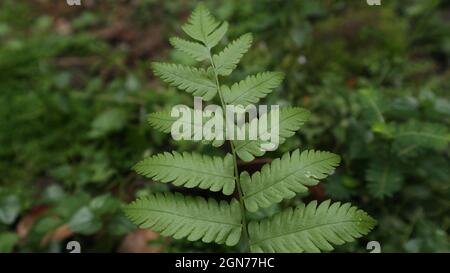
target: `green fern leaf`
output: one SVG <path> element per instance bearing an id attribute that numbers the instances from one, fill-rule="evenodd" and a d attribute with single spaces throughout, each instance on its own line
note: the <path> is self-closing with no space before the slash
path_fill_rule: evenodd
<path id="1" fill-rule="evenodd" d="M 284 153 L 281 159 L 276 159 L 270 164 L 264 165 L 261 171 L 255 173 L 251 176 L 246 172 L 241 173 L 241 182 L 244 195 L 244 202 L 246 207 L 250 212 L 254 212 L 261 208 L 265 208 L 280 202 L 284 199 L 293 198 L 297 193 L 308 192 L 307 186 L 313 186 L 317 184 L 319 180 L 324 178 L 337 167 L 340 161 L 340 157 L 332 153 L 311 150 L 303 151 L 301 154 L 298 149 L 291 153 Z"/>
<path id="2" fill-rule="evenodd" d="M 220 244 L 224 243 L 229 246 L 236 245 L 239 241 L 242 227 L 241 222 L 241 215 L 238 201 L 234 199 L 229 203 L 225 201 L 220 201 L 220 203 L 213 199 L 206 199 L 199 197 L 186 197 L 179 193 L 156 193 L 144 198 L 139 199 L 128 205 L 124 209 L 125 213 L 130 220 L 141 228 L 148 228 L 160 233 L 164 236 L 171 236 L 177 239 L 186 238 L 190 241 L 194 241 L 201 240 L 206 243 L 215 242 Z"/>
<path id="3" fill-rule="evenodd" d="M 217 93 L 217 89 L 215 83 L 212 79 L 213 77 L 212 72 L 203 69 L 199 69 L 187 66 L 180 65 L 167 63 L 153 63 L 152 66 L 154 73 L 158 76 L 164 81 L 172 85 L 173 86 L 192 94 L 194 96 L 201 96 L 203 100 L 208 101 L 212 99 Z"/>
<path id="4" fill-rule="evenodd" d="M 389 197 L 400 189 L 403 181 L 403 177 L 401 172 L 396 167 L 392 162 L 387 162 L 373 161 L 370 165 L 366 172 L 366 179 L 368 182 L 367 186 L 370 194 L 376 198 L 382 199 L 385 197 Z"/>
<path id="5" fill-rule="evenodd" d="M 346 242 L 351 242 L 360 237 L 368 233 L 375 225 L 376 221 L 365 212 L 355 207 L 348 203 L 342 205 L 338 202 L 331 205 L 329 199 L 318 206 L 316 201 L 313 201 L 306 206 L 303 204 L 294 209 L 290 208 L 267 219 L 257 222 L 250 222 L 248 228 L 250 239 L 251 252 L 314 252 L 329 251 L 333 250 L 332 244 L 336 245 L 340 245 Z"/>
<path id="6" fill-rule="evenodd" d="M 284 143 L 286 139 L 294 135 L 296 131 L 300 129 L 303 124 L 309 119 L 310 112 L 302 108 L 298 107 L 290 107 L 286 108 L 280 109 L 279 118 L 279 144 Z M 236 147 L 236 152 L 241 159 L 247 162 L 253 160 L 256 156 L 260 156 L 264 155 L 266 151 L 261 149 L 262 140 L 237 140 L 233 141 Z M 268 118 L 269 122 L 271 120 L 270 115 Z M 269 123 L 269 130 L 271 128 Z M 257 122 L 256 120 L 253 122 Z"/>
<path id="7" fill-rule="evenodd" d="M 170 39 L 170 43 L 178 50 L 183 52 L 192 57 L 196 60 L 198 61 L 202 61 L 208 59 L 210 55 L 208 48 L 207 48 L 203 45 L 199 43 L 187 41 L 183 39 L 176 37 L 174 37 Z"/>
<path id="8" fill-rule="evenodd" d="M 147 120 L 152 127 L 161 132 L 165 133 L 169 133 L 171 132 L 171 128 L 172 124 L 178 119 L 175 117 L 171 117 L 170 113 L 170 109 L 159 112 L 150 113 Z"/>
<path id="9" fill-rule="evenodd" d="M 220 27 L 219 27 L 208 36 L 205 43 L 209 49 L 210 49 L 217 45 L 222 39 L 228 30 L 228 24 L 229 23 L 225 22 L 223 23 L 222 23 Z"/>
<path id="10" fill-rule="evenodd" d="M 231 86 L 231 88 L 224 86 L 221 88 L 223 93 L 224 99 L 227 104 L 236 105 L 241 105 L 246 106 L 249 104 L 254 104 L 271 92 L 274 88 L 278 87 L 282 81 L 284 77 L 283 73 L 275 72 L 265 72 L 250 76 L 244 80 Z"/>
<path id="11" fill-rule="evenodd" d="M 174 123 L 179 118 L 173 117 L 170 115 L 171 109 L 166 109 L 166 110 L 149 114 L 148 117 L 148 121 L 151 126 L 161 132 L 166 133 L 171 133 L 171 128 Z M 188 127 L 192 128 L 191 133 L 191 139 L 194 139 L 194 135 L 196 130 L 203 130 L 202 124 L 194 119 L 194 116 L 197 110 L 191 109 L 192 114 L 190 122 L 184 123 L 183 124 Z M 224 139 L 220 140 L 212 139 L 214 140 L 202 140 L 202 143 L 208 144 L 211 143 L 215 147 L 220 147 L 225 143 Z M 217 128 L 220 134 L 224 135 L 224 128 Z M 203 118 L 203 124 L 209 119 L 207 118 Z"/>
<path id="12" fill-rule="evenodd" d="M 193 12 L 188 21 L 182 28 L 186 34 L 188 34 L 190 37 L 203 43 L 210 49 L 216 45 L 224 36 L 228 29 L 228 23 L 225 22 L 221 24 L 217 21 L 213 17 L 204 5 L 200 4 Z"/>
<path id="13" fill-rule="evenodd" d="M 203 4 L 199 4 L 194 11 L 193 11 L 186 24 L 182 26 L 183 31 L 191 37 L 199 41 L 204 42 L 206 41 L 206 37 L 218 27 L 220 23 L 216 21 L 207 8 Z"/>
<path id="14" fill-rule="evenodd" d="M 235 183 L 233 159 L 231 155 L 227 154 L 225 158 L 202 155 L 195 153 L 189 153 L 185 152 L 182 154 L 174 151 L 172 154 L 167 152 L 147 158 L 135 165 L 134 169 L 137 173 L 164 183 L 172 182 L 176 186 L 183 186 L 189 188 L 198 187 L 202 189 L 208 189 L 215 192 L 222 190 L 225 195 L 229 195 L 233 193 L 235 188 Z"/>
<path id="15" fill-rule="evenodd" d="M 447 149 L 450 141 L 450 135 L 449 131 L 447 127 L 439 124 L 414 121 L 411 121 L 398 127 L 397 131 L 394 135 L 394 146 L 401 156 L 412 151 L 417 148 L 429 148 L 439 150 L 443 150 Z"/>
<path id="16" fill-rule="evenodd" d="M 224 157 L 204 156 L 197 153 L 161 153 L 145 159 L 135 165 L 134 169 L 140 174 L 159 181 L 189 188 L 196 187 L 230 195 L 234 193 L 239 177 L 242 183 L 239 189 L 239 200 L 231 198 L 231 202 L 185 196 L 179 193 L 155 193 L 135 201 L 123 209 L 130 220 L 142 228 L 150 228 L 166 236 L 172 236 L 176 239 L 186 238 L 191 241 L 214 242 L 231 246 L 238 244 L 242 233 L 245 228 L 244 244 L 256 252 L 315 252 L 332 250 L 334 244 L 349 242 L 366 233 L 375 225 L 375 221 L 364 212 L 348 204 L 324 202 L 319 206 L 314 202 L 278 213 L 261 210 L 299 193 L 307 193 L 308 187 L 314 185 L 331 173 L 340 161 L 339 156 L 326 152 L 295 150 L 268 164 L 251 176 L 246 172 L 239 174 L 237 158 L 228 154 Z M 206 115 L 200 110 L 178 108 L 150 114 L 148 120 L 152 127 L 165 133 L 171 133 L 175 140 L 191 139 L 220 146 L 225 140 L 200 140 L 212 137 L 210 131 L 216 130 L 216 137 L 237 137 L 244 133 L 247 140 L 232 140 L 231 151 L 245 161 L 251 161 L 257 156 L 261 156 L 268 150 L 274 150 L 288 138 L 294 135 L 309 118 L 310 113 L 302 108 L 294 107 L 280 109 L 279 116 L 275 109 L 242 125 L 243 118 L 230 124 L 228 104 L 246 106 L 253 104 L 264 98 L 282 82 L 282 73 L 270 72 L 256 74 L 230 86 L 221 85 L 221 77 L 230 75 L 253 43 L 251 34 L 243 35 L 229 44 L 218 54 L 212 55 L 211 51 L 223 38 L 228 30 L 228 22 L 218 22 L 203 5 L 199 5 L 182 28 L 195 42 L 173 37 L 170 42 L 177 49 L 199 61 L 209 60 L 207 69 L 167 63 L 152 63 L 154 74 L 170 85 L 196 96 L 200 96 L 207 101 L 212 99 L 220 92 L 222 111 L 215 109 Z M 393 139 L 404 139 L 404 133 L 390 128 L 384 136 Z M 215 115 L 224 114 L 227 119 L 219 128 L 215 128 Z M 247 224 L 245 211 L 258 213 L 248 215 L 254 220 Z M 181 116 L 171 117 L 172 112 Z M 234 129 L 234 135 L 227 129 Z M 252 113 L 252 108 L 245 111 Z"/>
<path id="17" fill-rule="evenodd" d="M 230 75 L 237 65 L 242 57 L 247 51 L 250 47 L 252 43 L 252 35 L 249 33 L 243 35 L 239 38 L 228 45 L 223 51 L 218 54 L 213 56 L 213 60 L 215 65 L 216 73 L 220 75 L 225 76 Z"/>
<path id="18" fill-rule="evenodd" d="M 359 95 L 361 100 L 362 108 L 362 114 L 364 118 L 369 124 L 373 124 L 377 122 L 380 123 L 384 123 L 385 121 L 383 114 L 385 111 L 388 104 L 383 98 L 380 92 L 377 92 L 371 89 L 364 89 L 359 92 Z"/>

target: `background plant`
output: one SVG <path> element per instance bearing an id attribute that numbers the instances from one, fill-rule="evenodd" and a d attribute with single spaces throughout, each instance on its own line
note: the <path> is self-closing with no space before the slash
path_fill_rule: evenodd
<path id="1" fill-rule="evenodd" d="M 1 251 L 65 251 L 65 242 L 75 239 L 81 242 L 82 251 L 135 251 L 122 247 L 131 239 L 136 239 L 132 245 L 141 245 L 140 251 L 236 251 L 217 244 L 162 239 L 154 232 L 137 230 L 123 215 L 119 207 L 135 198 L 172 190 L 171 184 L 154 183 L 129 170 L 141 157 L 167 150 L 193 151 L 217 156 L 221 155 L 220 149 L 189 142 L 176 142 L 146 125 L 147 111 L 160 111 L 171 105 L 191 103 L 191 97 L 163 84 L 150 74 L 150 60 L 161 59 L 192 65 L 192 59 L 179 51 L 168 51 L 170 44 L 166 33 L 179 33 L 179 21 L 185 20 L 198 1 L 97 1 L 85 0 L 80 8 L 68 7 L 65 2 L 40 0 L 22 1 L 5 0 L 0 3 L 0 167 L 0 215 L 0 229 Z M 253 49 L 244 55 L 239 66 L 227 79 L 236 82 L 251 74 L 266 70 L 283 72 L 288 80 L 282 82 L 282 87 L 265 98 L 267 104 L 298 105 L 311 111 L 311 117 L 300 132 L 286 140 L 277 151 L 268 153 L 250 164 L 238 160 L 239 169 L 254 172 L 264 164 L 299 146 L 331 151 L 342 156 L 341 167 L 330 177 L 297 197 L 258 211 L 251 219 L 259 219 L 312 199 L 351 202 L 369 213 L 378 220 L 378 225 L 366 238 L 337 247 L 337 251 L 366 252 L 366 240 L 379 240 L 383 252 L 449 252 L 450 248 L 448 233 L 450 221 L 448 147 L 420 147 L 412 153 L 389 160 L 402 173 L 400 187 L 389 196 L 376 197 L 369 191 L 367 173 L 372 165 L 395 153 L 391 147 L 395 139 L 379 131 L 365 113 L 364 90 L 382 99 L 382 113 L 386 124 L 403 125 L 412 121 L 449 127 L 449 26 L 447 1 L 384 1 L 380 7 L 370 7 L 363 1 L 268 1 L 205 1 L 206 5 L 221 19 L 233 24 L 221 45 L 247 32 L 253 32 Z M 80 209 L 107 192 L 118 204 L 106 213 L 93 213 L 91 233 L 68 232 L 67 225 Z M 182 189 L 187 194 L 219 198 L 214 192 Z M 83 196 L 80 203 L 61 202 L 69 196 Z M 48 211 L 57 206 L 59 212 Z"/>

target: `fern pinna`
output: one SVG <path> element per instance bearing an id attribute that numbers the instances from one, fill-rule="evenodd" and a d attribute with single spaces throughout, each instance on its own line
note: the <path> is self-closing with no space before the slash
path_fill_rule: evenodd
<path id="1" fill-rule="evenodd" d="M 166 236 L 171 236 L 178 239 L 183 238 L 193 241 L 200 240 L 206 243 L 213 242 L 232 246 L 241 242 L 245 251 L 260 252 L 316 252 L 333 250 L 333 246 L 352 241 L 370 232 L 376 221 L 363 211 L 347 203 L 315 202 L 291 208 L 259 221 L 248 221 L 247 213 L 255 212 L 307 191 L 307 187 L 315 185 L 333 171 L 340 162 L 340 157 L 332 153 L 310 150 L 303 151 L 297 150 L 285 154 L 251 175 L 246 172 L 239 173 L 237 162 L 238 157 L 245 161 L 252 161 L 255 157 L 264 155 L 265 151 L 260 149 L 260 140 L 230 140 L 231 152 L 224 157 L 215 157 L 193 153 L 163 153 L 152 156 L 135 165 L 135 170 L 140 174 L 158 181 L 191 188 L 197 187 L 233 196 L 230 202 L 189 196 L 178 193 L 158 193 L 137 200 L 125 207 L 125 212 L 130 219 L 142 228 L 150 228 Z M 174 64 L 153 63 L 154 73 L 169 84 L 208 101 L 218 95 L 223 108 L 227 105 L 246 105 L 258 102 L 281 83 L 283 75 L 277 72 L 266 72 L 251 76 L 230 86 L 221 85 L 219 77 L 230 75 L 252 43 L 252 34 L 244 34 L 216 54 L 212 54 L 212 49 L 217 46 L 228 30 L 228 23 L 216 21 L 203 5 L 199 5 L 182 28 L 186 34 L 196 41 L 189 41 L 179 38 L 169 40 L 176 49 L 185 52 L 199 62 L 208 61 L 207 69 Z M 282 108 L 279 113 L 279 140 L 280 144 L 293 135 L 308 119 L 309 111 L 296 107 Z M 149 123 L 158 130 L 168 133 L 175 120 L 167 110 L 149 115 Z M 217 147 L 225 142 L 213 139 L 210 143 Z"/>

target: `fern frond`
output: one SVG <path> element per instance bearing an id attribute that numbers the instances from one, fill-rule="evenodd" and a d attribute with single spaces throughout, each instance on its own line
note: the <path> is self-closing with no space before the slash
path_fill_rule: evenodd
<path id="1" fill-rule="evenodd" d="M 250 47 L 252 43 L 252 35 L 249 33 L 243 35 L 236 40 L 231 43 L 220 53 L 213 56 L 213 60 L 215 65 L 216 72 L 220 75 L 225 76 L 230 75 L 237 65 L 242 57 L 247 51 Z"/>
<path id="2" fill-rule="evenodd" d="M 223 93 L 224 99 L 227 104 L 236 105 L 241 105 L 245 106 L 256 103 L 262 98 L 266 96 L 275 88 L 279 86 L 285 76 L 281 73 L 277 72 L 263 72 L 255 75 L 249 76 L 244 80 L 234 84 L 229 89 L 226 85 L 221 88 Z"/>
<path id="3" fill-rule="evenodd" d="M 402 173 L 395 166 L 392 162 L 387 162 L 373 161 L 370 165 L 366 172 L 366 179 L 368 182 L 367 186 L 370 194 L 376 198 L 382 199 L 385 197 L 389 197 L 400 189 L 403 179 Z"/>
<path id="4" fill-rule="evenodd" d="M 223 22 L 220 27 L 219 27 L 208 36 L 205 43 L 209 49 L 210 49 L 216 46 L 222 39 L 228 30 L 228 24 L 227 22 Z"/>
<path id="5" fill-rule="evenodd" d="M 362 114 L 365 119 L 369 124 L 373 124 L 377 122 L 380 123 L 384 123 L 385 121 L 383 114 L 386 109 L 387 104 L 384 100 L 380 92 L 370 89 L 364 89 L 359 92 L 363 108 Z"/>
<path id="6" fill-rule="evenodd" d="M 310 112 L 302 108 L 298 107 L 289 107 L 280 109 L 279 116 L 279 144 L 284 143 L 286 139 L 294 135 L 296 131 L 300 129 L 303 124 L 309 119 Z M 264 155 L 266 151 L 261 149 L 262 140 L 236 140 L 232 142 L 236 145 L 236 152 L 241 159 L 247 162 L 253 160 L 256 156 L 260 156 Z M 270 121 L 271 120 L 270 116 L 266 118 Z M 269 131 L 271 127 L 269 123 L 268 129 Z M 250 122 L 257 122 L 256 120 Z M 270 112 L 267 114 L 270 115 Z"/>
<path id="7" fill-rule="evenodd" d="M 137 200 L 128 205 L 124 209 L 125 213 L 130 220 L 141 228 L 148 228 L 160 233 L 164 236 L 171 236 L 176 239 L 186 238 L 190 241 L 194 241 L 201 240 L 206 243 L 214 242 L 231 246 L 236 245 L 239 241 L 242 227 L 241 222 L 241 215 L 238 201 L 234 199 L 229 203 L 225 201 L 220 201 L 220 203 L 213 199 L 206 199 L 199 197 L 184 196 L 179 193 L 156 193 L 146 197 Z"/>
<path id="8" fill-rule="evenodd" d="M 170 38 L 170 42 L 174 48 L 185 53 L 193 58 L 198 61 L 202 61 L 208 59 L 209 57 L 209 50 L 204 45 L 200 44 L 200 43 L 187 41 L 183 39 L 176 37 Z"/>
<path id="9" fill-rule="evenodd" d="M 176 186 L 183 186 L 189 188 L 198 187 L 202 189 L 208 189 L 214 192 L 221 191 L 226 195 L 230 195 L 234 192 L 235 186 L 234 168 L 232 155 L 228 154 L 223 158 L 216 156 L 212 157 L 195 153 L 189 153 L 185 152 L 181 154 L 175 151 L 171 153 L 165 152 L 145 159 L 135 165 L 134 169 L 137 173 L 164 183 L 172 182 Z"/>
<path id="10" fill-rule="evenodd" d="M 333 249 L 333 245 L 351 241 L 369 232 L 375 224 L 374 220 L 363 211 L 348 204 L 330 204 L 329 200 L 318 206 L 316 202 L 279 212 L 261 213 L 248 224 L 245 212 L 256 212 L 261 208 L 266 208 L 283 200 L 308 191 L 308 186 L 313 186 L 332 172 L 340 161 L 340 157 L 332 153 L 309 150 L 302 152 L 298 150 L 283 155 L 251 176 L 246 172 L 239 174 L 236 153 L 243 161 L 250 161 L 270 150 L 274 150 L 288 138 L 294 135 L 309 118 L 310 112 L 297 106 L 280 109 L 273 107 L 271 112 L 263 114 L 259 118 L 253 117 L 254 109 L 244 108 L 265 97 L 282 82 L 283 74 L 275 72 L 265 72 L 250 76 L 235 84 L 221 87 L 220 78 L 231 74 L 252 44 L 252 34 L 245 34 L 230 43 L 219 53 L 212 55 L 211 51 L 224 37 L 228 29 L 228 22 L 218 22 L 201 3 L 182 28 L 195 42 L 176 37 L 169 40 L 174 47 L 199 61 L 209 60 L 208 69 L 167 63 L 152 63 L 154 74 L 170 85 L 196 96 L 200 96 L 207 101 L 212 99 L 220 92 L 222 108 L 211 107 L 206 114 L 201 110 L 190 109 L 181 107 L 150 114 L 148 120 L 152 127 L 165 133 L 171 133 L 174 140 L 194 140 L 212 144 L 217 147 L 224 143 L 224 138 L 230 137 L 233 156 L 227 154 L 224 158 L 193 153 L 165 152 L 146 158 L 133 167 L 137 173 L 161 182 L 189 188 L 196 187 L 230 195 L 239 187 L 239 199 L 231 198 L 231 202 L 187 196 L 172 192 L 154 193 L 133 202 L 124 208 L 126 216 L 141 228 L 149 228 L 166 236 L 171 236 L 177 239 L 186 238 L 191 241 L 214 242 L 231 246 L 238 244 L 242 233 L 245 247 L 249 246 L 253 252 L 319 252 Z M 386 137 L 402 139 L 404 132 L 400 132 L 395 136 L 395 130 L 390 128 Z M 250 114 L 251 118 L 246 124 L 241 109 Z M 231 110 L 228 104 L 245 107 Z M 224 115 L 226 120 L 218 120 L 218 115 Z M 246 140 L 232 140 L 242 137 L 243 132 Z M 222 140 L 208 140 L 215 137 Z M 235 121 L 236 114 L 239 120 Z"/>
<path id="11" fill-rule="evenodd" d="M 187 34 L 192 38 L 202 42 L 205 42 L 208 35 L 212 32 L 218 27 L 220 23 L 216 21 L 209 11 L 203 4 L 199 4 L 194 11 L 193 11 L 186 24 L 182 26 L 183 31 Z"/>
<path id="12" fill-rule="evenodd" d="M 303 204 L 294 209 L 290 208 L 270 218 L 257 222 L 250 222 L 248 228 L 250 239 L 251 252 L 313 252 L 330 251 L 334 249 L 332 245 L 340 245 L 346 242 L 351 242 L 360 237 L 368 233 L 375 225 L 376 221 L 365 212 L 353 206 L 349 203 L 342 204 L 339 202 L 332 204 L 328 200 L 317 206 L 317 201 L 313 201 L 306 206 Z"/>
<path id="13" fill-rule="evenodd" d="M 439 124 L 422 122 L 415 121 L 411 121 L 398 127 L 397 131 L 394 135 L 394 146 L 398 150 L 400 155 L 404 155 L 405 153 L 410 151 L 416 148 L 429 148 L 439 150 L 443 150 L 447 149 L 450 141 L 450 135 L 449 131 L 447 127 Z"/>
<path id="14" fill-rule="evenodd" d="M 193 12 L 189 18 L 187 23 L 182 26 L 183 31 L 190 36 L 190 37 L 203 43 L 210 49 L 216 45 L 224 36 L 228 29 L 228 23 L 225 22 L 221 24 L 212 16 L 206 7 L 201 3 Z"/>
<path id="15" fill-rule="evenodd" d="M 148 116 L 147 120 L 150 125 L 155 129 L 161 132 L 166 133 L 170 133 L 171 131 L 171 127 L 173 124 L 177 119 L 177 118 L 171 116 L 170 113 L 171 109 L 167 109 L 159 112 L 150 113 Z"/>
<path id="16" fill-rule="evenodd" d="M 194 96 L 201 96 L 203 100 L 208 101 L 212 99 L 217 93 L 217 89 L 214 81 L 212 80 L 213 76 L 211 72 L 200 68 L 200 69 L 187 66 L 167 63 L 156 63 L 151 64 L 155 75 L 159 76 L 162 80 L 168 83 L 173 86 L 192 94 Z"/>
<path id="17" fill-rule="evenodd" d="M 332 153 L 312 150 L 303 151 L 301 154 L 298 149 L 291 153 L 286 153 L 280 158 L 276 159 L 270 164 L 264 165 L 260 172 L 256 172 L 251 176 L 246 172 L 241 173 L 241 182 L 244 195 L 244 202 L 246 207 L 250 212 L 254 212 L 261 208 L 265 208 L 280 202 L 284 199 L 293 198 L 298 193 L 307 192 L 308 188 L 305 186 L 312 186 L 317 184 L 319 180 L 324 178 L 337 167 L 340 161 L 340 157 Z"/>
<path id="18" fill-rule="evenodd" d="M 166 133 L 171 133 L 172 125 L 176 122 L 178 118 L 171 116 L 169 109 L 161 111 L 152 113 L 148 115 L 148 121 L 151 126 L 161 132 Z M 191 118 L 189 122 L 180 121 L 186 126 L 192 128 L 191 133 L 191 139 L 193 139 L 196 130 L 203 130 L 203 125 L 209 118 L 203 118 L 203 123 L 198 122 L 194 118 L 195 113 L 200 110 L 195 110 L 191 108 L 191 114 L 192 112 Z M 202 143 L 208 144 L 211 143 L 215 147 L 220 147 L 225 143 L 224 139 L 220 140 L 212 139 L 214 140 L 202 140 Z M 216 128 L 219 132 L 220 135 L 225 135 L 224 128 Z"/>

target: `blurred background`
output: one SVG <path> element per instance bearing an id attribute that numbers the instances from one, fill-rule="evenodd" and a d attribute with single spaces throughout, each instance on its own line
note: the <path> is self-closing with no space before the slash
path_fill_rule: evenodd
<path id="1" fill-rule="evenodd" d="M 130 0 L 81 0 L 81 6 L 68 6 L 66 1 L 26 0 L 1 0 L 0 5 L 0 252 L 67 252 L 66 243 L 73 240 L 80 242 L 82 252 L 212 252 L 237 251 L 220 245 L 164 238 L 151 231 L 139 230 L 126 219 L 121 210 L 122 206 L 134 199 L 158 191 L 178 190 L 172 186 L 154 182 L 132 172 L 130 167 L 144 157 L 158 152 L 173 150 L 223 154 L 226 150 L 219 151 L 208 146 L 188 142 L 180 143 L 150 128 L 146 121 L 146 114 L 180 103 L 192 104 L 192 97 L 169 87 L 151 74 L 150 61 L 193 62 L 188 57 L 170 49 L 168 37 L 184 36 L 180 28 L 198 1 Z M 450 152 L 449 148 L 450 102 L 450 1 L 428 0 L 381 1 L 381 6 L 369 6 L 366 1 L 306 0 L 285 1 L 277 0 L 224 0 L 204 1 L 216 17 L 230 23 L 230 30 L 223 44 L 246 32 L 254 33 L 254 44 L 230 79 L 237 82 L 246 75 L 267 70 L 283 71 L 286 75 L 283 85 L 266 99 L 267 104 L 294 105 L 306 108 L 313 113 L 310 123 L 277 150 L 252 164 L 239 164 L 239 169 L 256 170 L 265 162 L 297 147 L 327 150 L 338 154 L 344 159 L 336 173 L 304 195 L 251 215 L 255 219 L 275 213 L 286 206 L 314 199 L 320 200 L 349 201 L 369 212 L 378 222 L 378 226 L 365 239 L 336 248 L 340 252 L 366 252 L 367 241 L 380 241 L 382 252 L 450 252 Z"/>

